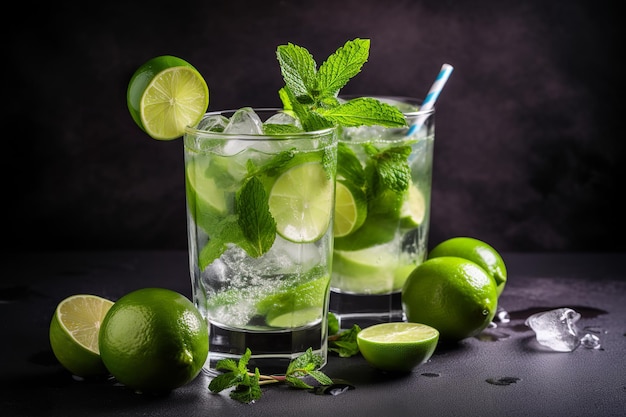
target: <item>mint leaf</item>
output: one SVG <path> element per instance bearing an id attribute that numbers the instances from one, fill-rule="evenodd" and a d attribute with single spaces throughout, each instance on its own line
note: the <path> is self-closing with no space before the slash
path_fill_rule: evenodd
<path id="1" fill-rule="evenodd" d="M 293 112 L 300 120 L 305 131 L 311 131 L 338 125 L 346 126 L 377 125 L 388 127 L 401 127 L 407 124 L 401 111 L 394 107 L 371 98 L 355 99 L 343 104 L 339 103 L 337 96 L 341 88 L 353 77 L 360 72 L 369 55 L 370 40 L 356 38 L 338 49 L 317 70 L 316 63 L 312 56 L 306 49 L 291 43 L 278 46 L 277 55 L 285 85 L 278 93 L 285 110 Z"/>
<path id="2" fill-rule="evenodd" d="M 367 60 L 369 55 L 370 39 L 357 39 L 348 42 L 329 57 L 321 66 L 317 74 L 317 78 L 321 97 L 335 97 L 341 88 L 345 86 L 349 80 L 360 72 L 362 67 Z"/>
<path id="3" fill-rule="evenodd" d="M 318 94 L 311 94 L 317 89 L 316 72 L 316 64 L 312 56 L 306 49 L 291 43 L 277 47 L 277 56 L 280 66 L 282 75 L 288 88 L 300 103 L 310 104 L 314 102 L 314 97 Z"/>
<path id="4" fill-rule="evenodd" d="M 386 127 L 402 127 L 408 125 L 402 113 L 395 107 L 372 98 L 361 97 L 349 101 L 336 107 L 328 108 L 321 108 L 316 110 L 325 118 L 336 124 L 348 127 L 365 125 L 367 126 L 378 125 Z"/>
<path id="5" fill-rule="evenodd" d="M 360 353 L 357 342 L 357 336 L 361 329 L 356 323 L 352 328 L 332 336 L 328 337 L 328 349 L 333 352 L 338 353 L 340 357 L 350 357 Z"/>
<path id="6" fill-rule="evenodd" d="M 408 162 L 408 158 L 411 152 L 411 146 L 400 146 L 389 148 L 372 156 L 375 163 L 374 167 L 376 171 L 380 185 L 385 188 L 391 189 L 397 192 L 402 192 L 407 190 L 411 181 L 411 171 Z M 369 147 L 370 151 L 374 147 Z"/>
<path id="7" fill-rule="evenodd" d="M 268 251 L 273 244 L 276 234 L 276 223 L 269 210 L 269 206 L 267 200 L 267 196 L 262 183 L 258 178 L 252 177 L 246 181 L 242 187 L 236 194 L 236 209 L 238 216 L 238 223 L 247 242 L 241 242 L 243 247 L 250 256 L 255 257 L 259 257 Z"/>
<path id="8" fill-rule="evenodd" d="M 276 135 L 291 134 L 296 133 L 300 133 L 304 130 L 295 125 L 283 124 L 263 124 L 263 133 L 269 136 Z"/>
<path id="9" fill-rule="evenodd" d="M 340 178 L 342 177 L 352 183 L 360 187 L 365 186 L 365 176 L 363 168 L 357 156 L 351 148 L 346 144 L 342 142 L 338 142 L 337 151 L 337 177 Z"/>

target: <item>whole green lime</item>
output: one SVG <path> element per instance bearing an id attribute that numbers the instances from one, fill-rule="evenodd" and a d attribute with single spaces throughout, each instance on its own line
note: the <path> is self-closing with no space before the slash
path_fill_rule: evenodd
<path id="1" fill-rule="evenodd" d="M 408 321 L 426 324 L 439 330 L 441 341 L 456 341 L 476 335 L 486 328 L 493 319 L 497 308 L 497 290 L 493 278 L 481 267 L 475 263 L 466 259 L 457 257 L 437 257 L 426 261 L 416 267 L 407 279 L 402 290 L 402 305 Z"/>
<path id="2" fill-rule="evenodd" d="M 119 299 L 108 311 L 100 328 L 99 341 L 100 356 L 108 371 L 121 383 L 139 392 L 165 393 L 190 382 L 200 373 L 208 354 L 208 328 L 206 322 L 191 301 L 181 294 L 164 288 L 144 288 L 127 294 Z"/>
<path id="3" fill-rule="evenodd" d="M 474 262 L 486 270 L 494 279 L 496 283 L 498 292 L 498 296 L 503 292 L 507 279 L 507 270 L 503 258 L 492 246 L 481 240 L 469 237 L 456 237 L 444 241 L 435 246 L 428 254 L 428 258 L 434 258 L 444 256 L 454 256 L 464 258 Z"/>

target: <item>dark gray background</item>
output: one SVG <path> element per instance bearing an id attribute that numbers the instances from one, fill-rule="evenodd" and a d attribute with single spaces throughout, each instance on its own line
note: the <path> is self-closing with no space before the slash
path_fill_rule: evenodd
<path id="1" fill-rule="evenodd" d="M 210 109 L 279 105 L 277 90 L 283 85 L 274 51 L 278 45 L 290 42 L 306 47 L 320 63 L 349 38 L 371 38 L 370 62 L 342 92 L 424 96 L 444 61 L 456 67 L 438 102 L 430 245 L 452 236 L 466 235 L 482 239 L 503 251 L 626 251 L 623 194 L 624 190 L 623 79 L 623 26 L 615 6 L 589 1 L 379 1 L 375 0 L 259 1 L 177 1 L 173 2 L 116 1 L 78 5 L 20 3 L 15 14 L 4 16 L 3 38 L 9 52 L 3 64 L 4 202 L 9 246 L 15 249 L 70 249 L 187 248 L 181 140 L 161 142 L 148 138 L 133 122 L 126 108 L 126 88 L 133 71 L 149 58 L 168 53 L 188 60 L 203 74 L 210 88 Z"/>

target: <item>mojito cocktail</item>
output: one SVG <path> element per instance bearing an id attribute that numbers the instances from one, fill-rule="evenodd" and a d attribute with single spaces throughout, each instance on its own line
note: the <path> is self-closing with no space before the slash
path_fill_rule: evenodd
<path id="1" fill-rule="evenodd" d="M 195 126 L 186 129 L 184 142 L 190 260 L 194 301 L 210 326 L 210 353 L 205 369 L 211 371 L 220 359 L 241 357 L 248 348 L 253 353 L 249 363 L 264 372 L 283 373 L 290 361 L 310 348 L 327 361 L 327 317 L 331 266 L 337 135 L 335 127 L 304 133 L 297 119 L 282 111 L 245 108 L 237 111 L 209 113 Z"/>
<path id="2" fill-rule="evenodd" d="M 394 128 L 367 126 L 343 128 L 338 147 L 338 161 L 334 250 L 330 310 L 339 317 L 341 327 L 348 328 L 355 324 L 364 327 L 376 323 L 403 320 L 400 297 L 403 285 L 410 272 L 426 258 L 430 211 L 432 167 L 434 140 L 434 111 L 419 112 L 419 100 L 405 98 L 375 97 L 381 101 L 393 105 L 402 111 L 410 126 L 416 122 L 421 127 L 407 137 L 408 127 Z"/>

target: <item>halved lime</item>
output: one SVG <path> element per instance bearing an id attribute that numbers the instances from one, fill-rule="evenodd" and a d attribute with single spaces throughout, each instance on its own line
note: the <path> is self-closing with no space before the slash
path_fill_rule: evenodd
<path id="1" fill-rule="evenodd" d="M 421 191 L 412 184 L 409 188 L 402 206 L 400 210 L 400 226 L 406 228 L 418 227 L 424 220 L 426 209 L 426 205 L 424 197 Z"/>
<path id="2" fill-rule="evenodd" d="M 367 216 L 367 202 L 365 194 L 363 190 L 347 181 L 337 181 L 336 186 L 335 211 L 334 224 L 333 232 L 335 237 L 341 237 L 349 235 L 363 224 Z"/>
<path id="3" fill-rule="evenodd" d="M 73 374 L 82 377 L 106 375 L 107 371 L 100 357 L 98 345 L 100 326 L 107 312 L 114 305 L 112 301 L 97 296 L 80 294 L 68 297 L 60 302 L 55 310 L 49 329 L 49 338 L 53 353 L 62 365 Z"/>
<path id="4" fill-rule="evenodd" d="M 437 329 L 421 323 L 395 322 L 374 325 L 361 330 L 357 335 L 357 343 L 360 351 L 364 358 L 374 367 L 384 371 L 397 372 L 408 372 L 430 359 L 436 348 L 439 338 L 439 333 Z"/>
<path id="5" fill-rule="evenodd" d="M 327 231 L 330 225 L 333 209 L 333 200 L 334 181 L 328 177 L 321 162 L 310 162 L 290 168 L 279 176 L 274 183 L 270 192 L 268 202 L 270 211 L 276 222 L 277 232 L 284 238 L 295 243 L 314 242 L 321 238 Z"/>
<path id="6" fill-rule="evenodd" d="M 139 67 L 132 76 L 127 89 L 127 105 L 133 119 L 139 127 L 154 139 L 163 140 L 171 140 L 182 136 L 186 126 L 197 124 L 200 120 L 208 107 L 209 95 L 207 84 L 199 72 L 190 64 L 181 58 L 166 55 L 156 57 L 151 59 Z"/>

